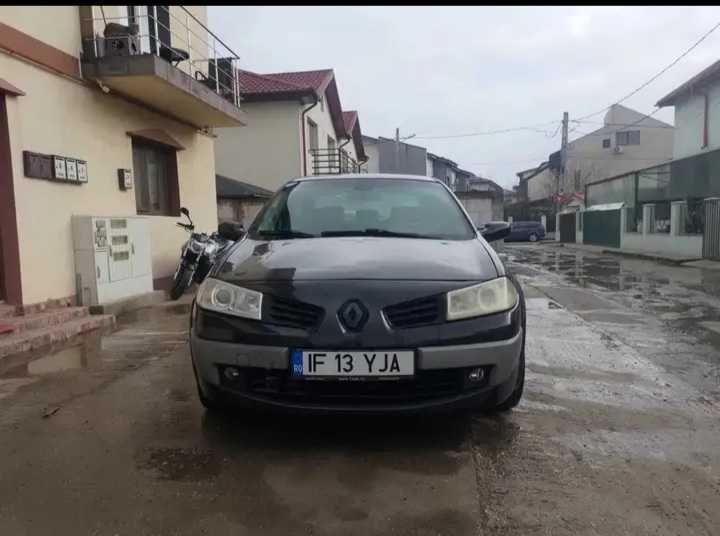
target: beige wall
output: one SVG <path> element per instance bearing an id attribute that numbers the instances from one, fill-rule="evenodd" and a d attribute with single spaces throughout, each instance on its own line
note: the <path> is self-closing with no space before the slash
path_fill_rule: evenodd
<path id="1" fill-rule="evenodd" d="M 177 153 L 181 205 L 188 207 L 199 230 L 208 231 L 215 229 L 217 225 L 213 139 L 198 134 L 192 129 L 120 99 L 52 74 L 0 52 L 0 70 L 2 76 L 25 92 L 26 96 L 8 99 L 8 110 L 19 232 L 23 297 L 26 304 L 75 295 L 73 248 L 70 217 L 75 214 L 123 216 L 136 214 L 134 189 L 123 193 L 118 187 L 117 172 L 119 168 L 132 168 L 131 140 L 125 132 L 143 129 L 163 129 L 180 142 L 186 149 Z M 76 186 L 23 177 L 22 150 L 86 159 L 89 180 L 87 184 Z M 188 235 L 175 225 L 176 217 L 149 216 L 152 232 L 153 278 L 172 276 L 178 260 L 180 247 Z"/>
<path id="2" fill-rule="evenodd" d="M 309 132 L 307 124 L 307 119 L 309 118 L 318 125 L 318 129 L 319 149 L 328 149 L 328 137 L 332 138 L 335 142 L 336 148 L 343 143 L 344 138 L 338 139 L 335 132 L 327 100 L 326 96 L 322 105 L 319 103 L 306 114 L 305 124 L 307 140 L 309 140 Z M 309 141 L 307 145 L 308 157 L 307 175 L 313 175 L 312 157 L 309 153 Z M 348 151 L 350 143 L 343 148 Z"/>
<path id="3" fill-rule="evenodd" d="M 73 56 L 79 56 L 81 45 L 80 23 L 78 6 L 30 6 L 16 5 L 14 6 L 0 6 L 0 22 L 10 26 L 63 51 Z"/>
<path id="4" fill-rule="evenodd" d="M 686 96 L 679 98 L 675 104 L 674 159 L 695 155 L 703 151 L 710 151 L 720 148 L 720 85 L 716 85 L 707 89 L 708 101 L 708 147 L 703 147 L 703 141 L 705 113 L 705 97 L 700 94 Z"/>
<path id="5" fill-rule="evenodd" d="M 527 186 L 528 196 L 528 201 L 534 201 L 547 198 L 553 194 L 555 190 L 555 174 L 548 168 L 544 169 L 544 170 L 528 180 Z"/>
<path id="6" fill-rule="evenodd" d="M 273 191 L 279 188 L 285 181 L 302 175 L 300 129 L 299 118 L 302 108 L 298 101 L 288 102 L 275 102 L 243 103 L 243 110 L 247 115 L 247 127 L 223 128 L 216 129 L 217 138 L 215 144 L 216 169 L 218 174 L 251 183 Z"/>

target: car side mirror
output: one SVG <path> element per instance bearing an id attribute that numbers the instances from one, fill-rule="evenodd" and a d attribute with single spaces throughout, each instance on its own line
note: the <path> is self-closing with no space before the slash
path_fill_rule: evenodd
<path id="1" fill-rule="evenodd" d="M 183 207 L 181 207 L 180 210 L 181 214 L 182 214 L 189 218 L 189 211 L 187 208 Z"/>
<path id="2" fill-rule="evenodd" d="M 500 240 L 506 238 L 510 233 L 510 224 L 506 224 L 502 226 L 495 226 L 488 228 L 483 227 L 483 229 L 478 229 L 485 240 L 489 242 Z"/>

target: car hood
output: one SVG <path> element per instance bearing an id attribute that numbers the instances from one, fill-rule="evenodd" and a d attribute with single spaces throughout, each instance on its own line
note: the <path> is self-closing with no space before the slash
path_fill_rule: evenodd
<path id="1" fill-rule="evenodd" d="M 459 241 L 447 240 L 375 237 L 327 237 L 302 239 L 259 241 L 247 238 L 238 243 L 223 264 L 215 270 L 213 276 L 230 282 L 253 281 L 334 280 L 349 279 L 462 281 L 491 279 L 498 276 L 498 272 L 482 240 L 476 239 Z"/>

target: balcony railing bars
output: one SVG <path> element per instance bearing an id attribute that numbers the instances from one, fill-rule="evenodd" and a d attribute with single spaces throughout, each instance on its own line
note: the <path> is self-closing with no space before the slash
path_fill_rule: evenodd
<path id="1" fill-rule="evenodd" d="M 239 60 L 239 56 L 204 24 L 183 6 L 173 6 L 181 9 L 184 16 L 180 16 L 164 6 L 141 6 L 143 10 L 119 16 L 106 16 L 102 6 L 92 6 L 93 17 L 87 21 L 92 23 L 95 31 L 99 26 L 103 31 L 103 35 L 93 35 L 91 48 L 95 57 L 118 56 L 149 54 L 160 56 L 179 67 L 181 63 L 187 61 L 187 70 L 191 76 L 231 102 L 236 106 L 240 105 L 239 89 L 235 72 L 235 61 Z M 103 16 L 95 17 L 95 10 L 99 7 Z M 193 29 L 193 25 L 201 29 L 205 36 Z M 164 13 L 167 24 L 160 19 Z"/>

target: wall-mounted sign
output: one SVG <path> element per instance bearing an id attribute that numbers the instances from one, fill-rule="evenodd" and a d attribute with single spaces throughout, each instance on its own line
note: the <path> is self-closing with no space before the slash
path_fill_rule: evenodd
<path id="1" fill-rule="evenodd" d="M 54 155 L 53 158 L 54 169 L 54 173 L 53 178 L 57 180 L 67 180 L 66 165 L 66 159 L 60 156 Z"/>
<path id="2" fill-rule="evenodd" d="M 77 178 L 78 182 L 83 183 L 88 183 L 87 168 L 87 163 L 81 160 L 77 160 Z"/>
<path id="3" fill-rule="evenodd" d="M 125 190 L 132 189 L 133 183 L 132 171 L 128 169 L 118 169 L 119 186 L 121 190 Z"/>
<path id="4" fill-rule="evenodd" d="M 72 159 L 66 159 L 66 177 L 68 181 L 77 181 L 77 164 L 76 160 Z"/>

